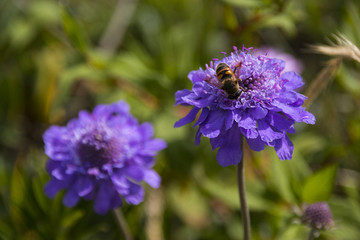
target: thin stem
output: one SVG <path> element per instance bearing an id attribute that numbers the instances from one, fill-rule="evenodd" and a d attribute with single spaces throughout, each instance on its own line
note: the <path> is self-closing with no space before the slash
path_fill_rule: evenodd
<path id="1" fill-rule="evenodd" d="M 312 227 L 310 232 L 309 235 L 308 240 L 313 240 L 314 239 L 315 229 L 316 231 L 315 227 Z"/>
<path id="2" fill-rule="evenodd" d="M 128 227 L 125 219 L 120 208 L 116 209 L 115 208 L 114 213 L 115 215 L 120 228 L 121 229 L 126 240 L 133 240 L 133 238 Z"/>
<path id="3" fill-rule="evenodd" d="M 244 236 L 243 240 L 250 240 L 251 238 L 251 232 L 250 217 L 249 210 L 247 204 L 246 198 L 245 183 L 244 159 L 244 137 L 242 137 L 241 141 L 242 155 L 240 163 L 237 166 L 237 179 L 238 187 L 242 217 L 243 228 Z"/>

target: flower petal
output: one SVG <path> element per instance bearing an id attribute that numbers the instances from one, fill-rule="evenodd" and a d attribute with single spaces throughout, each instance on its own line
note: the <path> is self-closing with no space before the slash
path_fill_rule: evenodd
<path id="1" fill-rule="evenodd" d="M 134 180 L 135 181 L 139 182 L 143 180 L 144 178 L 144 172 L 142 168 L 136 165 L 129 165 L 131 166 L 127 166 L 124 170 L 124 174 L 125 172 L 126 176 Z"/>
<path id="2" fill-rule="evenodd" d="M 96 194 L 94 201 L 94 209 L 97 214 L 104 215 L 109 210 L 110 206 L 110 197 L 113 192 L 112 188 L 111 190 L 112 185 L 111 182 L 105 181 L 104 181 L 99 184 L 100 185 L 97 193 Z"/>
<path id="3" fill-rule="evenodd" d="M 232 128 L 228 130 L 227 134 L 224 134 L 224 138 L 222 146 L 219 149 L 217 153 L 217 160 L 220 165 L 224 167 L 231 165 L 237 165 L 240 161 L 242 156 L 241 141 L 241 134 L 239 128 L 238 128 L 235 123 Z"/>
<path id="4" fill-rule="evenodd" d="M 76 205 L 78 202 L 80 198 L 78 194 L 77 190 L 75 186 L 72 186 L 67 192 L 64 197 L 63 200 L 63 204 L 68 207 L 70 208 Z"/>
<path id="5" fill-rule="evenodd" d="M 249 110 L 250 115 L 254 118 L 252 119 L 261 119 L 265 117 L 267 115 L 268 111 L 268 110 L 260 106 L 255 106 L 257 107 L 251 108 Z"/>
<path id="6" fill-rule="evenodd" d="M 161 178 L 157 173 L 157 172 L 151 169 L 146 169 L 148 170 L 144 170 L 144 181 L 148 184 L 153 188 L 159 188 L 159 187 L 161 183 Z"/>
<path id="7" fill-rule="evenodd" d="M 188 77 L 193 83 L 200 82 L 204 81 L 207 77 L 205 73 L 201 70 L 197 70 L 195 71 L 191 71 L 188 75 Z"/>
<path id="8" fill-rule="evenodd" d="M 195 144 L 197 147 L 200 143 L 201 137 L 202 135 L 200 131 L 200 127 L 197 131 L 195 138 Z"/>
<path id="9" fill-rule="evenodd" d="M 260 135 L 259 134 L 257 129 L 248 129 L 240 128 L 241 133 L 247 138 L 256 138 Z"/>
<path id="10" fill-rule="evenodd" d="M 184 105 L 188 105 L 190 104 L 186 104 L 184 100 L 183 101 L 183 97 L 184 97 L 192 93 L 192 91 L 187 89 L 185 89 L 183 90 L 177 91 L 175 94 L 175 100 L 176 98 L 175 105 L 181 104 Z"/>
<path id="11" fill-rule="evenodd" d="M 283 73 L 280 77 L 280 80 L 284 82 L 284 87 L 288 90 L 292 90 L 297 89 L 304 85 L 304 84 L 301 77 L 297 74 L 295 72 L 291 71 L 292 72 L 287 72 Z"/>
<path id="12" fill-rule="evenodd" d="M 139 125 L 139 131 L 141 134 L 143 138 L 143 140 L 147 140 L 151 138 L 154 134 L 154 130 L 152 125 L 150 123 L 146 122 Z"/>
<path id="13" fill-rule="evenodd" d="M 101 104 L 96 106 L 93 111 L 92 115 L 101 118 L 107 118 L 112 115 L 116 114 L 117 115 L 129 115 L 130 109 L 129 105 L 124 101 L 119 101 L 110 105 L 106 104 Z"/>
<path id="14" fill-rule="evenodd" d="M 281 109 L 283 112 L 285 114 L 291 118 L 298 122 L 304 122 L 310 124 L 314 124 L 315 122 L 315 117 L 310 113 L 304 110 L 306 108 L 300 107 L 294 107 L 275 101 L 273 101 L 272 104 L 277 107 Z"/>
<path id="15" fill-rule="evenodd" d="M 256 151 L 260 151 L 264 149 L 265 147 L 265 145 L 264 141 L 262 141 L 260 136 L 256 137 L 258 138 L 254 138 L 252 139 L 248 138 L 246 139 L 249 146 L 252 150 Z"/>
<path id="16" fill-rule="evenodd" d="M 225 130 L 226 130 L 230 129 L 233 125 L 234 118 L 234 114 L 233 111 L 228 110 L 228 111 L 225 112 Z"/>
<path id="17" fill-rule="evenodd" d="M 281 160 L 290 160 L 292 157 L 293 150 L 294 148 L 293 144 L 286 134 L 285 136 L 285 133 L 282 139 L 275 140 L 275 145 L 274 147 L 277 153 L 277 154 Z"/>
<path id="18" fill-rule="evenodd" d="M 194 121 L 195 118 L 200 109 L 200 108 L 199 108 L 196 107 L 192 108 L 188 114 L 183 118 L 178 121 L 174 124 L 174 128 L 180 127 L 189 123 L 193 121 Z"/>
<path id="19" fill-rule="evenodd" d="M 115 209 L 121 206 L 122 206 L 123 202 L 119 195 L 115 192 L 113 192 L 112 196 L 111 196 L 109 209 Z"/>
<path id="20" fill-rule="evenodd" d="M 194 125 L 192 126 L 195 127 L 200 124 L 204 122 L 206 119 L 210 110 L 207 108 L 202 108 L 202 109 L 201 113 L 198 119 Z"/>
<path id="21" fill-rule="evenodd" d="M 247 113 L 239 109 L 236 109 L 235 112 L 235 121 L 238 122 L 238 126 L 243 128 L 246 129 L 256 128 L 256 122 L 249 113 Z"/>
<path id="22" fill-rule="evenodd" d="M 135 205 L 136 205 L 142 202 L 144 197 L 144 191 L 142 187 L 141 186 L 134 183 L 129 182 L 130 188 L 130 190 L 129 195 L 125 196 L 126 201 L 130 204 Z"/>
<path id="23" fill-rule="evenodd" d="M 151 139 L 153 140 L 146 141 L 142 148 L 139 152 L 140 155 L 151 156 L 153 156 L 157 154 L 157 152 L 165 148 L 166 148 L 167 145 L 166 142 L 161 139 Z"/>
<path id="24" fill-rule="evenodd" d="M 203 108 L 209 106 L 210 104 L 213 100 L 214 96 L 210 95 L 207 96 L 207 98 L 203 98 L 199 96 L 192 92 L 192 93 L 183 97 L 182 98 L 183 102 L 187 104 L 192 105 L 199 108 Z"/>
<path id="25" fill-rule="evenodd" d="M 270 125 L 281 131 L 284 131 L 288 129 L 293 125 L 295 121 L 281 114 L 274 112 L 272 112 L 267 119 Z"/>
<path id="26" fill-rule="evenodd" d="M 79 178 L 76 184 L 77 191 L 80 197 L 83 197 L 88 194 L 93 190 L 93 183 L 89 177 L 85 176 Z"/>
<path id="27" fill-rule="evenodd" d="M 46 195 L 50 198 L 54 198 L 57 193 L 61 190 L 67 188 L 68 184 L 69 183 L 65 181 L 61 181 L 57 179 L 53 178 L 51 178 L 49 182 L 48 181 L 44 187 L 44 191 Z"/>
<path id="28" fill-rule="evenodd" d="M 262 141 L 266 142 L 270 142 L 276 139 L 281 139 L 284 133 L 273 129 L 265 120 L 259 120 L 257 121 L 258 125 L 258 131 Z"/>
<path id="29" fill-rule="evenodd" d="M 205 137 L 212 138 L 217 137 L 220 133 L 221 128 L 224 126 L 225 118 L 225 111 L 223 110 L 213 110 L 215 111 L 210 111 L 207 118 L 199 127 L 201 132 Z"/>
<path id="30" fill-rule="evenodd" d="M 51 126 L 44 134 L 43 137 L 45 145 L 45 152 L 52 160 L 59 161 L 67 161 L 72 159 L 72 156 L 70 151 L 70 147 L 71 143 L 67 129 L 64 127 L 55 126 Z"/>

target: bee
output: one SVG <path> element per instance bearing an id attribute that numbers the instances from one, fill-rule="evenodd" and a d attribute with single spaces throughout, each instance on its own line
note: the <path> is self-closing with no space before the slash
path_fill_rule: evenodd
<path id="1" fill-rule="evenodd" d="M 236 77 L 235 73 L 238 68 L 241 68 L 241 63 L 237 66 L 235 68 L 234 73 L 231 69 L 227 64 L 222 62 L 222 63 L 217 64 L 216 69 L 216 76 L 219 83 L 219 87 L 226 93 L 228 98 L 234 100 L 234 99 L 238 99 L 241 94 L 244 90 L 243 88 L 239 86 L 239 82 L 242 81 L 241 79 Z"/>

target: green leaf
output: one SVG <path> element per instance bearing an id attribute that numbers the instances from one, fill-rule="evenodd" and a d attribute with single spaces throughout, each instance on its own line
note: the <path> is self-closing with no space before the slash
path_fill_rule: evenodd
<path id="1" fill-rule="evenodd" d="M 70 14 L 67 10 L 66 8 L 62 7 L 61 11 L 62 21 L 63 26 L 66 34 L 70 40 L 71 42 L 78 51 L 82 53 L 85 53 L 88 47 L 86 46 L 88 45 L 83 34 L 81 29 L 76 21 Z"/>
<path id="2" fill-rule="evenodd" d="M 263 5 L 261 1 L 257 0 L 224 0 L 224 2 L 226 2 L 231 5 L 239 7 L 258 7 Z"/>
<path id="3" fill-rule="evenodd" d="M 295 202 L 295 196 L 290 184 L 290 179 L 291 177 L 289 173 L 289 168 L 291 168 L 292 161 L 280 161 L 274 157 L 272 163 L 272 180 L 274 185 L 278 192 L 282 197 L 282 198 L 288 202 Z M 275 154 L 274 151 L 273 154 Z"/>
<path id="4" fill-rule="evenodd" d="M 43 0 L 39 0 L 41 1 L 35 1 L 30 4 L 29 8 L 29 12 L 31 16 L 38 24 L 48 26 L 50 25 L 59 23 L 61 20 L 61 18 L 58 6 L 56 2 L 49 1 Z"/>
<path id="5" fill-rule="evenodd" d="M 21 205 L 24 199 L 26 187 L 26 184 L 23 175 L 25 174 L 17 167 L 15 167 L 12 174 L 11 183 L 11 202 L 17 205 Z"/>
<path id="6" fill-rule="evenodd" d="M 303 202 L 312 203 L 320 201 L 326 201 L 330 198 L 334 185 L 335 175 L 336 177 L 337 164 L 333 164 L 320 170 L 311 175 L 305 179 L 304 187 L 302 193 L 302 198 Z"/>
<path id="7" fill-rule="evenodd" d="M 238 188 L 235 181 L 234 184 L 225 184 L 218 181 L 214 181 L 210 179 L 202 180 L 202 186 L 207 192 L 216 197 L 222 201 L 230 207 L 235 209 L 239 209 L 240 205 L 239 199 Z M 262 196 L 264 190 L 259 185 L 254 182 L 251 183 L 247 183 L 246 191 L 247 197 L 247 201 L 250 209 L 254 210 L 265 211 L 271 209 L 276 206 L 266 199 L 265 200 Z"/>

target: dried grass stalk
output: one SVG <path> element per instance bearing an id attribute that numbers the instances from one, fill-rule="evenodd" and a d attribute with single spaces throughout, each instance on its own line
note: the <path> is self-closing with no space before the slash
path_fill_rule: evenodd
<path id="1" fill-rule="evenodd" d="M 311 46 L 311 50 L 315 51 L 314 52 L 335 57 L 348 58 L 352 59 L 360 63 L 360 51 L 358 47 L 357 47 L 349 40 L 342 34 L 334 34 L 333 37 L 335 38 L 335 42 L 330 42 L 330 45 L 317 45 Z"/>
<path id="2" fill-rule="evenodd" d="M 339 67 L 342 60 L 341 56 L 336 58 L 332 59 L 331 59 L 317 76 L 306 91 L 305 94 L 308 98 L 305 102 L 304 107 L 309 107 L 312 102 L 317 98 L 320 93 L 328 84 L 333 77 Z"/>

